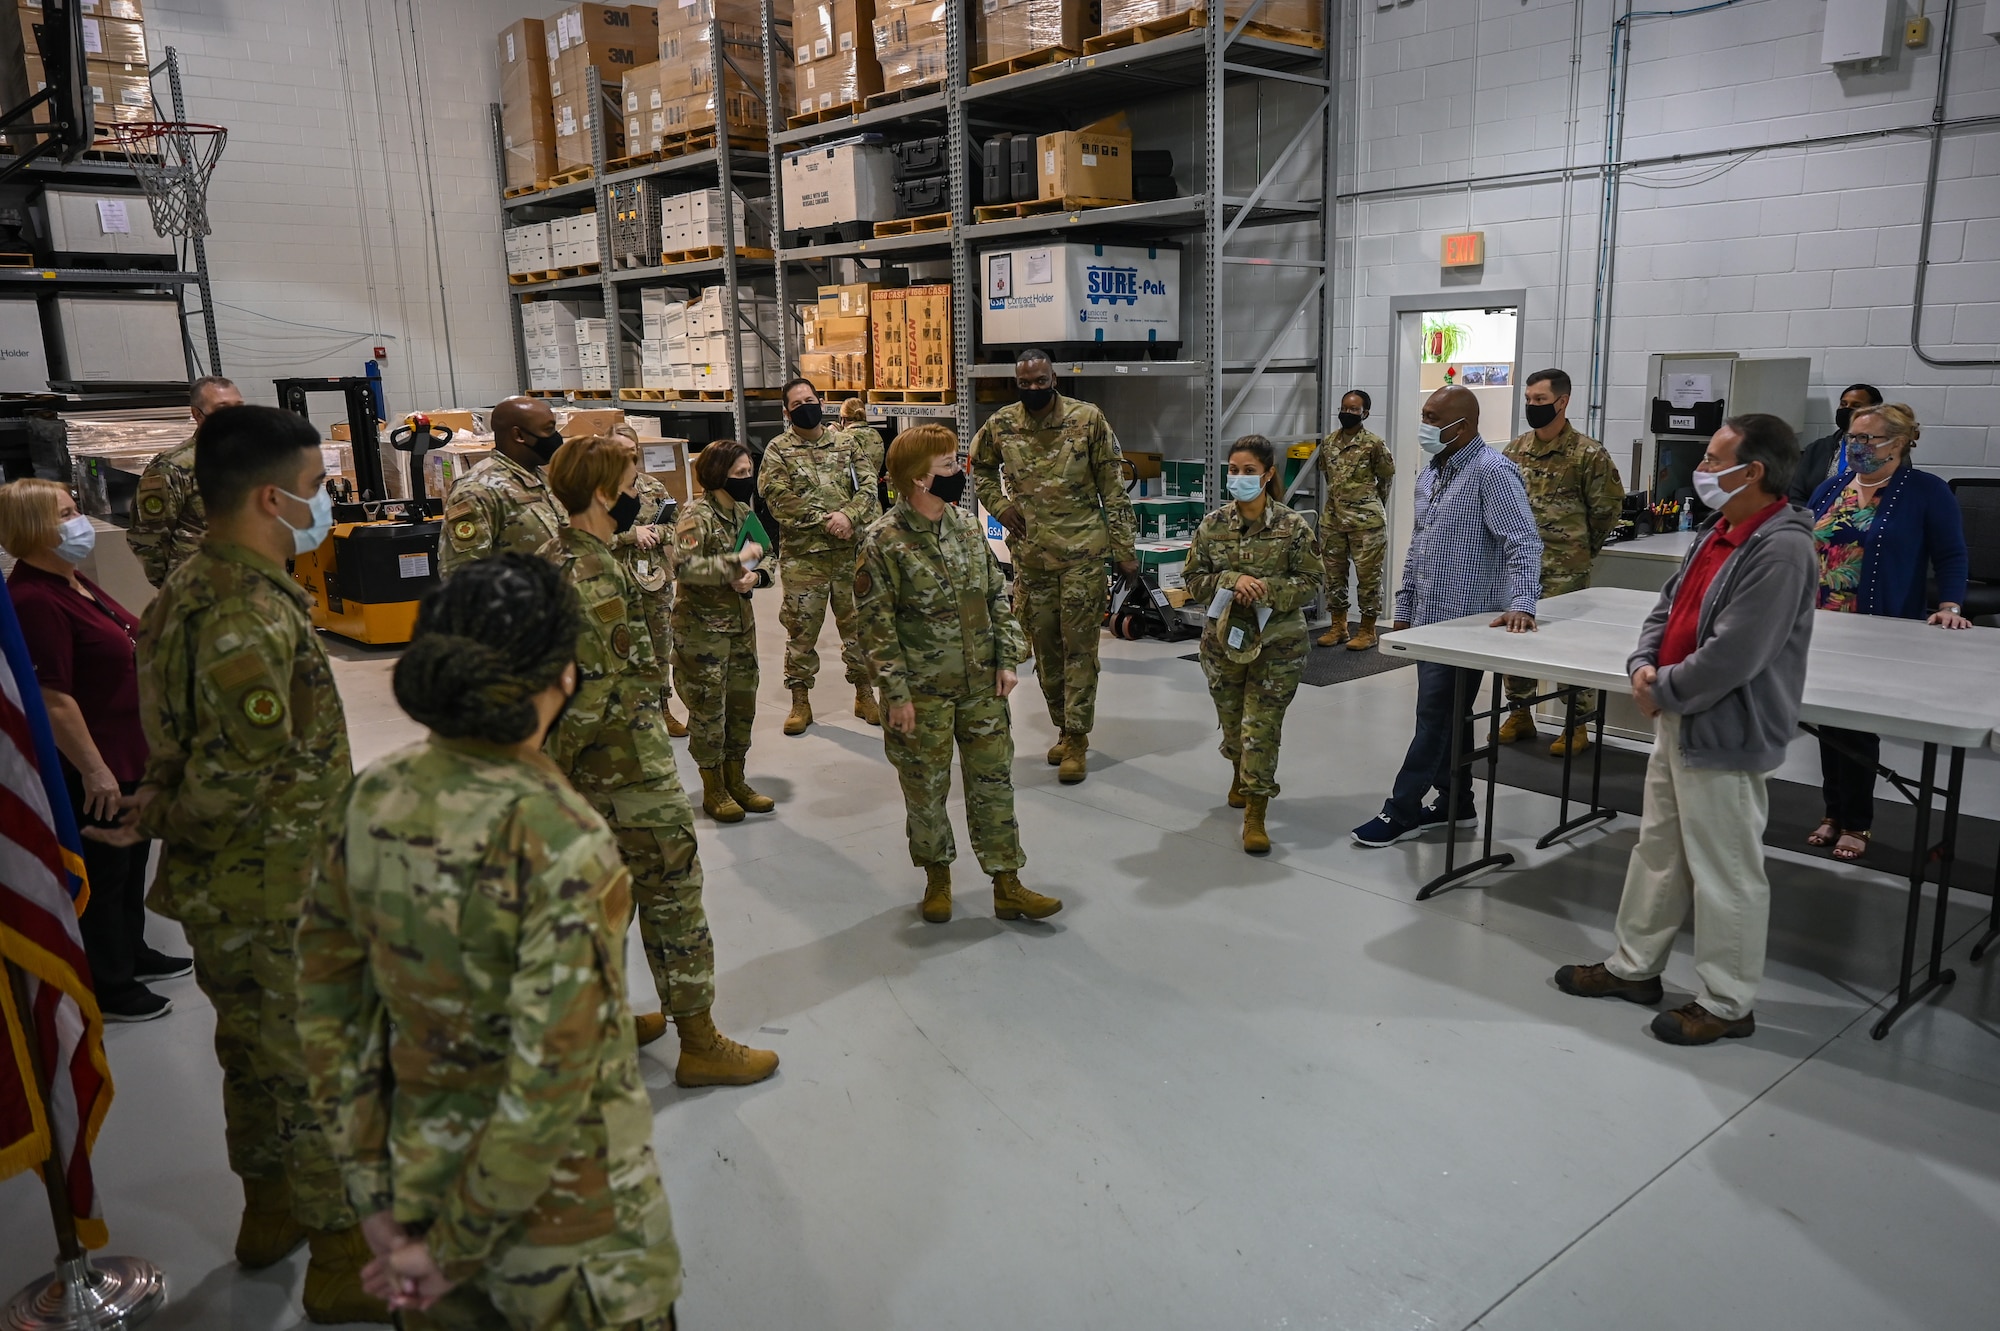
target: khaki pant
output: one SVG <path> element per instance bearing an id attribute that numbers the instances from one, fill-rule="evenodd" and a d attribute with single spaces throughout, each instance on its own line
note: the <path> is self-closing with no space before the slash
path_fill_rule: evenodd
<path id="1" fill-rule="evenodd" d="M 1701 987 L 1696 1000 L 1718 1017 L 1734 1021 L 1751 1012 L 1764 971 L 1770 896 L 1762 839 L 1768 816 L 1766 777 L 1763 773 L 1688 768 L 1680 752 L 1681 718 L 1665 712 L 1656 720 L 1656 744 L 1647 767 L 1641 832 L 1630 861 L 1616 923 L 1617 950 L 1606 964 L 1611 974 L 1630 981 L 1660 975 L 1691 904 L 1694 915 L 1696 971 Z"/>

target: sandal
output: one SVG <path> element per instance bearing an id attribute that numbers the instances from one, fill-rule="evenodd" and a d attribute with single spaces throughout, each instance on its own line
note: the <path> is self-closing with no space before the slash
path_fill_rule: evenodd
<path id="1" fill-rule="evenodd" d="M 1872 837 L 1871 831 L 1853 831 L 1843 829 L 1832 853 L 1835 859 L 1851 863 L 1861 860 Z M 1849 849 L 1843 844 L 1851 840 L 1860 842 L 1859 849 Z"/>
<path id="2" fill-rule="evenodd" d="M 1824 848 L 1834 844 L 1841 832 L 1835 819 L 1827 818 L 1806 838 L 1806 844 L 1811 847 Z"/>

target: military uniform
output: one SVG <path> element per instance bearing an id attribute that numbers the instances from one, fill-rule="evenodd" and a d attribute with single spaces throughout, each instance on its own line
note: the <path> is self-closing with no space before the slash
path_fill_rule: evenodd
<path id="1" fill-rule="evenodd" d="M 1051 720 L 1066 735 L 1087 735 L 1093 727 L 1099 668 L 1099 641 L 1108 598 L 1106 560 L 1122 564 L 1135 560 L 1136 520 L 1124 487 L 1121 449 L 1103 413 L 1094 405 L 1059 396 L 1047 416 L 1038 421 L 1018 402 L 1002 407 L 981 427 L 973 442 L 969 460 L 978 499 L 992 515 L 1017 506 L 1026 526 L 1025 534 L 1009 539 L 1022 613 Z"/>
<path id="2" fill-rule="evenodd" d="M 196 978 L 216 1011 L 215 1046 L 223 1074 L 225 1128 L 231 1169 L 247 1181 L 289 1179 L 294 1216 L 309 1229 L 336 1232 L 357 1223 L 307 1096 L 295 1021 L 294 927 L 352 770 L 344 714 L 327 658 L 309 622 L 306 596 L 281 567 L 242 547 L 207 542 L 173 574 L 143 615 L 139 647 L 142 724 L 152 753 L 141 785 L 158 789 L 138 821 L 141 834 L 164 843 L 149 906 L 183 925 L 195 958 Z"/>
<path id="3" fill-rule="evenodd" d="M 640 591 L 610 547 L 588 532 L 571 526 L 543 550 L 576 590 L 585 614 L 585 627 L 577 646 L 578 689 L 545 742 L 550 757 L 610 826 L 629 870 L 645 953 L 664 1009 L 676 1017 L 708 1010 L 713 1004 L 713 945 L 701 899 L 703 883 L 689 802 L 681 786 L 663 718 L 658 665 Z"/>
<path id="4" fill-rule="evenodd" d="M 1385 505 L 1395 466 L 1384 440 L 1369 430 L 1359 428 L 1327 435 L 1315 457 L 1322 484 L 1322 507 L 1319 530 L 1328 607 L 1336 629 L 1348 623 L 1350 563 L 1354 571 L 1355 597 L 1364 620 L 1373 622 L 1380 612 L 1387 539 Z"/>
<path id="5" fill-rule="evenodd" d="M 447 500 L 439 550 L 440 575 L 445 576 L 473 561 L 509 551 L 533 555 L 566 527 L 568 518 L 547 487 L 540 472 L 522 465 L 496 449 L 453 485 Z"/>
<path id="6" fill-rule="evenodd" d="M 886 443 L 879 432 L 865 423 L 853 423 L 840 426 L 852 438 L 864 457 L 868 459 L 869 472 L 878 486 L 885 472 Z"/>
<path id="7" fill-rule="evenodd" d="M 681 1263 L 652 1145 L 653 1113 L 639 1067 L 626 991 L 623 937 L 631 914 L 631 883 L 610 830 L 547 758 L 470 740 L 431 739 L 378 761 L 357 779 L 299 930 L 299 1024 L 313 1096 L 354 1206 L 367 1215 L 386 1209 L 423 1238 L 446 1277 L 462 1283 L 426 1313 L 403 1312 L 404 1328 L 663 1331 L 682 1286 Z"/>
<path id="8" fill-rule="evenodd" d="M 758 681 L 754 609 L 749 596 L 730 586 L 741 567 L 735 554 L 747 509 L 720 492 L 707 492 L 683 508 L 676 532 L 675 573 L 678 584 L 672 615 L 675 680 L 689 712 L 689 748 L 699 767 L 711 771 L 744 758 L 750 744 Z"/>
<path id="9" fill-rule="evenodd" d="M 1026 655 L 1026 639 L 1007 602 L 1004 578 L 977 524 L 960 510 L 949 506 L 935 523 L 901 500 L 866 531 L 853 584 L 866 646 L 886 707 L 909 703 L 916 708 L 916 730 L 908 736 L 884 725 L 886 753 L 897 770 L 906 803 L 906 827 L 912 860 L 917 866 L 948 865 L 957 853 L 946 807 L 954 741 L 960 757 L 970 838 L 982 869 L 990 875 L 1016 871 L 1024 864 L 1010 773 L 1013 755 L 1009 702 L 995 693 L 997 671 L 1014 668 Z"/>
<path id="10" fill-rule="evenodd" d="M 879 465 L 851 435 L 830 425 L 812 442 L 788 429 L 769 443 L 758 475 L 759 492 L 781 527 L 781 621 L 787 633 L 784 679 L 787 690 L 811 689 L 819 668 L 817 643 L 830 601 L 840 635 L 848 682 L 862 688 L 868 683 L 868 670 L 855 623 L 853 584 L 858 536 L 880 515 L 876 486 Z M 854 530 L 849 538 L 837 538 L 825 530 L 825 523 L 836 511 L 846 515 Z"/>
<path id="11" fill-rule="evenodd" d="M 1579 433 L 1566 420 L 1560 434 L 1545 443 L 1531 430 L 1514 439 L 1503 452 L 1521 474 L 1542 542 L 1542 597 L 1548 598 L 1588 588 L 1593 560 L 1621 519 L 1624 490 L 1615 464 L 1600 443 Z M 1509 676 L 1505 689 L 1519 707 L 1537 691 L 1535 679 Z"/>
<path id="12" fill-rule="evenodd" d="M 1232 502 L 1210 513 L 1197 528 L 1183 571 L 1191 603 L 1206 606 L 1221 588 L 1231 588 L 1245 574 L 1263 581 L 1267 593 L 1257 607 L 1233 602 L 1227 614 L 1206 624 L 1199 653 L 1222 731 L 1221 753 L 1238 771 L 1242 794 L 1268 798 L 1278 793 L 1275 778 L 1284 716 L 1299 684 L 1310 645 L 1303 610 L 1319 591 L 1322 554 L 1311 528 L 1301 515 L 1275 499 L 1267 499 L 1263 515 L 1251 525 Z M 1255 616 L 1262 605 L 1273 611 L 1260 632 Z M 1233 647 L 1230 639 L 1241 629 L 1241 644 Z"/>
<path id="13" fill-rule="evenodd" d="M 156 588 L 163 586 L 168 575 L 194 553 L 207 529 L 205 510 L 194 477 L 195 447 L 193 437 L 155 457 L 142 473 L 133 503 L 132 521 L 127 533 L 128 546 L 139 561 L 149 583 Z"/>
<path id="14" fill-rule="evenodd" d="M 640 527 L 656 526 L 666 506 L 673 501 L 670 493 L 657 478 L 640 471 L 634 487 L 640 502 L 640 515 L 633 528 L 616 535 L 612 547 L 637 588 L 653 650 L 653 660 L 661 680 L 662 707 L 670 696 L 668 677 L 672 643 L 671 614 L 673 599 L 673 536 L 670 528 L 660 528 L 658 543 L 650 550 L 640 549 L 634 532 Z"/>

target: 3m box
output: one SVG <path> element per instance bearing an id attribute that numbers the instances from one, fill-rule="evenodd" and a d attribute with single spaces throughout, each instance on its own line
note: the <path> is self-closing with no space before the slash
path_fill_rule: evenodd
<path id="1" fill-rule="evenodd" d="M 1133 138 L 1122 113 L 1079 130 L 1040 136 L 1038 140 L 1038 195 L 1042 199 L 1070 197 L 1119 201 L 1133 199 L 1132 168 Z"/>
<path id="2" fill-rule="evenodd" d="M 1058 241 L 981 252 L 981 342 L 990 346 L 1097 344 L 1179 344 L 1182 295 L 1181 252 L 1177 247 L 1124 247 Z"/>
<path id="3" fill-rule="evenodd" d="M 887 146 L 876 141 L 852 140 L 786 154 L 782 169 L 784 219 L 789 230 L 809 230 L 858 221 L 889 220 L 896 215 L 892 156 Z"/>

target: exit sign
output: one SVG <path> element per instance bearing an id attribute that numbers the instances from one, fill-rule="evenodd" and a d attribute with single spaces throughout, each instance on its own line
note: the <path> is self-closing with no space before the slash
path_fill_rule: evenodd
<path id="1" fill-rule="evenodd" d="M 1456 268 L 1482 265 L 1484 261 L 1484 234 L 1482 230 L 1462 233 L 1446 234 L 1441 239 L 1441 268 Z"/>

